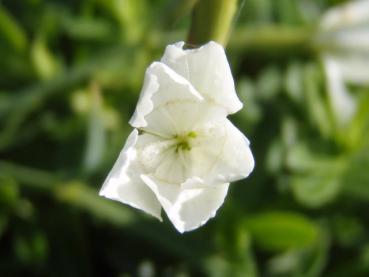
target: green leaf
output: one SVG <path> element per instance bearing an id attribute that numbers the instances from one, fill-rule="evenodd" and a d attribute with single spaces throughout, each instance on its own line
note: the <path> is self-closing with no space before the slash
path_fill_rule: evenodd
<path id="1" fill-rule="evenodd" d="M 72 38 L 82 40 L 104 40 L 108 39 L 113 33 L 113 29 L 111 25 L 107 21 L 95 18 L 96 19 L 84 18 L 80 18 L 69 16 L 64 16 L 62 22 L 65 30 Z"/>
<path id="2" fill-rule="evenodd" d="M 309 175 L 305 176 L 295 176 L 291 178 L 291 184 L 292 190 L 297 201 L 306 206 L 314 208 L 320 207 L 334 200 L 340 192 L 341 186 L 340 180 L 334 175 Z"/>
<path id="3" fill-rule="evenodd" d="M 320 207 L 336 199 L 341 191 L 341 178 L 347 164 L 346 157 L 336 156 L 318 155 L 313 152 L 305 145 L 300 143 L 288 150 L 287 165 L 294 173 L 290 179 L 290 184 L 293 193 L 297 201 L 308 207 L 315 208 Z"/>
<path id="4" fill-rule="evenodd" d="M 60 70 L 60 66 L 57 59 L 47 46 L 45 39 L 40 37 L 35 40 L 32 44 L 31 51 L 31 58 L 35 68 L 40 78 L 45 80 L 55 77 Z"/>
<path id="5" fill-rule="evenodd" d="M 276 174 L 278 174 L 282 168 L 284 164 L 284 159 L 283 161 L 284 155 L 284 149 L 283 145 L 280 140 L 275 140 L 270 146 L 269 150 L 268 150 L 266 167 L 269 172 Z"/>
<path id="6" fill-rule="evenodd" d="M 340 133 L 340 140 L 343 145 L 347 145 L 351 149 L 356 149 L 366 143 L 369 132 L 369 95 L 368 91 L 363 91 L 362 96 L 358 100 L 358 108 L 356 113 L 350 125 Z"/>
<path id="7" fill-rule="evenodd" d="M 218 247 L 220 250 L 221 254 L 212 255 L 205 261 L 205 268 L 209 276 L 245 276 L 254 277 L 258 276 L 257 266 L 251 246 L 251 238 L 249 233 L 240 226 L 229 221 L 230 224 L 224 224 L 222 232 L 218 232 L 217 243 Z"/>
<path id="8" fill-rule="evenodd" d="M 369 245 L 367 242 L 363 247 L 361 251 L 360 260 L 360 261 L 368 272 L 369 268 Z"/>
<path id="9" fill-rule="evenodd" d="M 339 180 L 334 176 L 307 176 L 305 177 L 292 177 L 291 184 L 292 190 L 297 201 L 307 207 L 314 208 L 318 208 L 331 202 L 335 200 L 338 195 L 340 191 L 341 185 Z"/>
<path id="10" fill-rule="evenodd" d="M 307 247 L 313 245 L 316 241 L 319 230 L 318 226 L 313 223 L 313 222 L 302 215 L 290 212 L 267 212 L 262 214 L 250 217 L 245 222 L 245 226 L 257 244 L 264 249 L 272 251 L 281 251 L 291 249 Z"/>
<path id="11" fill-rule="evenodd" d="M 338 216 L 333 217 L 330 221 L 332 228 L 332 232 L 338 244 L 343 247 L 353 247 L 361 245 L 364 240 L 366 235 L 365 232 L 364 222 L 363 222 L 357 217 L 353 215 L 347 216 L 338 215 Z"/>
<path id="12" fill-rule="evenodd" d="M 59 185 L 55 191 L 56 198 L 62 202 L 67 203 L 74 206 L 86 211 L 95 217 L 112 223 L 113 224 L 122 226 L 126 225 L 131 224 L 135 221 L 134 213 L 127 208 L 123 206 L 119 203 L 109 200 L 105 199 L 97 194 L 99 192 L 91 188 L 82 183 L 78 182 L 71 182 Z"/>
<path id="13" fill-rule="evenodd" d="M 291 25 L 297 25 L 302 22 L 302 19 L 297 6 L 297 1 L 285 0 L 279 0 L 281 1 L 276 1 L 273 3 L 277 6 L 275 7 L 277 10 L 277 14 L 282 24 Z"/>
<path id="14" fill-rule="evenodd" d="M 240 277 L 246 276 L 249 277 L 256 277 L 258 276 L 256 268 L 256 264 L 254 258 L 250 249 L 248 249 L 244 254 L 242 262 L 238 263 L 234 261 L 230 261 L 221 256 L 217 255 L 210 256 L 205 262 L 205 269 L 208 275 L 208 276 L 217 277 L 229 276 Z"/>
<path id="15" fill-rule="evenodd" d="M 330 238 L 328 234 L 322 229 L 318 237 L 318 242 L 311 247 L 303 249 L 294 249 L 283 253 L 273 257 L 269 260 L 268 264 L 268 268 L 269 276 L 288 276 L 311 277 L 315 277 L 320 276 L 325 267 L 328 256 L 330 243 Z"/>
<path id="16" fill-rule="evenodd" d="M 303 70 L 301 64 L 295 61 L 293 61 L 293 62 L 289 64 L 286 73 L 284 83 L 285 90 L 288 96 L 296 103 L 302 103 L 304 99 L 304 96 L 303 91 L 304 93 L 303 84 Z"/>
<path id="17" fill-rule="evenodd" d="M 43 262 L 47 258 L 48 250 L 48 245 L 47 240 L 44 234 L 39 231 L 34 231 L 30 234 L 17 236 L 13 243 L 14 250 L 15 254 L 20 261 L 25 264 L 35 264 Z"/>
<path id="18" fill-rule="evenodd" d="M 32 187 L 47 191 L 48 190 L 52 189 L 55 184 L 59 181 L 59 176 L 50 172 L 32 168 L 25 166 L 23 166 L 5 161 L 0 161 L 0 176 L 10 176 L 18 183 L 24 185 L 28 185 Z"/>
<path id="19" fill-rule="evenodd" d="M 241 102 L 247 103 L 247 109 L 243 109 L 236 115 L 245 123 L 250 123 L 251 126 L 248 129 L 255 125 L 262 117 L 262 109 L 256 98 L 256 89 L 254 84 L 249 78 L 244 78 L 238 82 L 237 91 L 240 98 Z"/>
<path id="20" fill-rule="evenodd" d="M 124 1 L 106 0 L 98 0 L 97 3 L 101 5 L 105 9 L 119 22 L 122 32 L 124 38 L 126 42 L 130 44 L 138 42 L 145 34 L 146 36 L 145 30 L 147 23 L 147 19 L 150 18 L 148 13 L 149 9 L 148 2 L 143 0 L 128 0 Z"/>
<path id="21" fill-rule="evenodd" d="M 2 35 L 7 41 L 11 46 L 20 51 L 24 51 L 27 45 L 27 40 L 26 35 L 23 29 L 22 28 L 16 21 L 11 14 L 7 12 L 7 10 L 0 6 L 0 36 Z"/>
<path id="22" fill-rule="evenodd" d="M 3 172 L 0 168 L 0 207 L 11 207 L 15 204 L 18 199 L 19 195 L 18 185 L 15 180 L 11 177 L 9 176 L 7 172 Z M 0 166 L 1 168 L 1 164 L 0 162 Z"/>
<path id="23" fill-rule="evenodd" d="M 280 90 L 281 88 L 282 82 L 282 78 L 280 72 L 278 68 L 274 66 L 270 66 L 265 69 L 259 77 L 259 78 L 257 82 L 257 96 L 258 96 L 264 100 L 269 100 L 276 96 Z"/>
<path id="24" fill-rule="evenodd" d="M 348 167 L 345 173 L 342 181 L 343 191 L 346 195 L 348 195 L 362 201 L 369 202 L 369 174 L 368 170 L 369 166 L 369 145 L 367 145 L 354 154 L 348 163 Z"/>
<path id="25" fill-rule="evenodd" d="M 315 125 L 323 136 L 327 137 L 332 134 L 332 130 L 333 124 L 330 115 L 327 101 L 326 100 L 321 92 L 323 87 L 321 80 L 321 72 L 316 64 L 310 63 L 305 66 L 304 71 L 304 83 L 306 104 L 305 105 L 312 124 Z"/>

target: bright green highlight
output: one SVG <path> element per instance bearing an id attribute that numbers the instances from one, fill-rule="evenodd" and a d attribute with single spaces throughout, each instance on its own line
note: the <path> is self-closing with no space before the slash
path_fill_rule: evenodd
<path id="1" fill-rule="evenodd" d="M 197 134 L 193 131 L 191 131 L 184 135 L 175 135 L 174 138 L 177 142 L 175 145 L 175 151 L 177 152 L 180 150 L 184 151 L 188 151 L 191 150 L 191 146 L 190 142 L 192 138 L 193 139 L 197 137 Z"/>

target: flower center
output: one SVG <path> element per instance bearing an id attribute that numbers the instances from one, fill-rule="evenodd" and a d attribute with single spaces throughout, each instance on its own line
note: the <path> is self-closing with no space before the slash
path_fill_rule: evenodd
<path id="1" fill-rule="evenodd" d="M 193 139 L 197 137 L 197 135 L 195 132 L 191 131 L 183 135 L 175 135 L 174 138 L 176 141 L 175 147 L 175 151 L 176 153 L 180 151 L 180 150 L 184 151 L 188 151 L 191 150 L 191 142 L 190 144 L 191 139 Z"/>

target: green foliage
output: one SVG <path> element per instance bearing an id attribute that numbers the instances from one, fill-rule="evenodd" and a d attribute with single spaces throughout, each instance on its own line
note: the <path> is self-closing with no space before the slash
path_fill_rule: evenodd
<path id="1" fill-rule="evenodd" d="M 315 243 L 316 243 L 318 234 L 318 227 L 307 219 L 300 215 L 286 212 L 269 212 L 258 215 L 251 216 L 245 220 L 245 225 L 251 234 L 251 235 L 260 246 L 268 250 L 275 251 L 283 251 L 291 249 L 307 247 Z"/>
<path id="2" fill-rule="evenodd" d="M 146 273 L 154 272 L 158 276 L 305 276 L 369 276 L 369 220 L 367 208 L 369 201 L 369 88 L 365 86 L 350 86 L 349 90 L 359 105 L 352 119 L 346 126 L 337 126 L 330 102 L 326 79 L 319 54 L 320 49 L 314 46 L 313 34 L 320 16 L 340 1 L 272 0 L 240 0 L 227 50 L 240 98 L 244 103 L 244 109 L 231 118 L 249 138 L 256 162 L 256 168 L 249 178 L 231 185 L 228 197 L 215 218 L 199 230 L 179 236 L 165 217 L 163 223 L 127 206 L 98 196 L 99 189 L 131 130 L 127 122 L 133 111 L 141 88 L 145 68 L 160 57 L 166 44 L 185 39 L 190 28 L 190 16 L 195 0 L 113 0 L 51 1 L 41 0 L 5 1 L 0 4 L 0 194 L 0 276 L 152 276 Z M 207 25 L 200 31 L 209 32 Z"/>

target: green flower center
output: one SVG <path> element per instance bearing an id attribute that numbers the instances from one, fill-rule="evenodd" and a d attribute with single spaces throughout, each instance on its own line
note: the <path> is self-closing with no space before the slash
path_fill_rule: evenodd
<path id="1" fill-rule="evenodd" d="M 175 135 L 174 138 L 177 142 L 175 145 L 175 151 L 177 152 L 181 150 L 184 151 L 189 151 L 191 150 L 191 146 L 190 142 L 192 138 L 193 139 L 197 137 L 197 135 L 195 132 L 191 131 L 183 135 Z"/>

